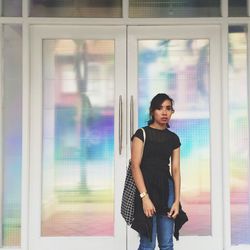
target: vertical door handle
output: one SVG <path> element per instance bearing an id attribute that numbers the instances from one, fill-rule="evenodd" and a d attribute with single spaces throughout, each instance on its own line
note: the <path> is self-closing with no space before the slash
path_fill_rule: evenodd
<path id="1" fill-rule="evenodd" d="M 130 101 L 130 138 L 133 136 L 134 132 L 134 101 L 133 96 L 131 96 Z"/>
<path id="2" fill-rule="evenodd" d="M 121 156 L 122 150 L 122 136 L 123 138 L 122 131 L 122 114 L 123 116 L 122 112 L 123 114 L 122 107 L 122 97 L 120 94 L 119 99 L 119 153 Z"/>

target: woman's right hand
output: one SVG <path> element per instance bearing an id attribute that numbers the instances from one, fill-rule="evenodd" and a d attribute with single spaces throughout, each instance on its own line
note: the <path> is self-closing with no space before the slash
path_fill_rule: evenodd
<path id="1" fill-rule="evenodd" d="M 156 211 L 154 206 L 148 195 L 146 196 L 142 199 L 143 207 L 144 214 L 148 217 L 152 217 Z"/>

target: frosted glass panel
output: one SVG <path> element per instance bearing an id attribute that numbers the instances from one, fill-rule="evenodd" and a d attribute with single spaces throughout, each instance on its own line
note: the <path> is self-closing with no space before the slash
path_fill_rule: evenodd
<path id="1" fill-rule="evenodd" d="M 2 4 L 1 9 L 2 7 L 2 15 L 7 17 L 22 16 L 22 0 L 2 0 L 1 2 L 0 0 L 0 4 Z"/>
<path id="2" fill-rule="evenodd" d="M 42 236 L 113 236 L 114 230 L 114 45 L 114 40 L 43 40 L 43 84 L 44 88 L 43 107 L 43 148 L 42 179 Z"/>
<path id="3" fill-rule="evenodd" d="M 209 40 L 201 39 L 193 40 L 142 40 L 138 41 L 138 46 L 139 50 L 138 61 L 139 72 L 138 79 L 139 87 L 138 91 L 139 111 L 139 126 L 145 126 L 148 119 L 148 110 L 150 101 L 154 95 L 160 92 L 164 92 L 170 95 L 175 101 L 175 112 L 170 123 L 170 129 L 178 134 L 182 143 L 181 150 L 182 193 L 182 202 L 185 210 L 189 217 L 189 223 L 182 228 L 181 233 L 184 235 L 211 235 L 211 226 L 210 161 L 210 126 L 209 103 Z"/>
<path id="4" fill-rule="evenodd" d="M 207 17 L 220 16 L 220 0 L 206 0 L 208 1 L 200 0 L 168 0 L 164 1 L 160 0 L 129 0 L 129 17 L 150 17 L 154 18 L 167 17 Z"/>
<path id="5" fill-rule="evenodd" d="M 109 18 L 118 17 L 122 17 L 122 0 L 64 0 L 30 0 L 30 16 L 43 17 L 85 17 L 94 18 L 105 17 Z"/>
<path id="6" fill-rule="evenodd" d="M 249 103 L 247 93 L 248 92 L 247 85 L 247 31 L 246 27 L 240 26 L 232 26 L 229 30 L 229 99 L 230 141 L 229 147 L 230 151 L 230 179 L 231 201 L 231 236 L 233 245 L 242 244 L 250 244 L 250 188 L 249 153 L 249 136 L 248 107 Z"/>
<path id="7" fill-rule="evenodd" d="M 20 246 L 21 216 L 21 175 L 22 153 L 22 65 L 22 34 L 21 25 L 10 24 L 12 25 L 3 25 L 3 89 L 4 93 L 3 118 L 2 122 L 3 128 L 3 140 L 2 144 L 3 152 L 3 210 L 2 220 L 3 222 L 2 228 L 3 232 L 3 246 Z"/>
<path id="8" fill-rule="evenodd" d="M 228 0 L 229 6 L 229 16 L 232 17 L 236 16 L 238 17 L 247 16 L 247 0 Z"/>

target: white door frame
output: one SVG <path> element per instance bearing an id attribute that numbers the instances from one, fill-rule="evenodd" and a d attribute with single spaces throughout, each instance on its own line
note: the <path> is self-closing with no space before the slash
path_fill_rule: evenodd
<path id="1" fill-rule="evenodd" d="M 181 26 L 175 25 L 170 26 L 128 26 L 128 105 L 130 102 L 129 97 L 134 96 L 134 107 L 137 107 L 137 69 L 138 65 L 137 54 L 137 41 L 141 39 L 209 39 L 210 41 L 210 125 L 210 147 L 211 159 L 210 163 L 211 179 L 211 215 L 212 221 L 211 226 L 212 232 L 212 236 L 186 236 L 180 237 L 180 241 L 175 242 L 175 249 L 181 250 L 188 249 L 219 250 L 223 249 L 223 203 L 222 166 L 222 157 L 220 152 L 222 152 L 221 136 L 222 132 L 222 118 L 221 111 L 222 107 L 221 94 L 222 85 L 221 81 L 220 46 L 220 26 L 216 25 L 204 25 L 200 26 L 194 25 Z M 132 230 L 128 228 L 128 250 L 134 250 L 138 245 L 138 234 Z M 134 112 L 134 130 L 138 125 L 138 114 L 136 110 Z M 127 124 L 131 124 L 130 117 Z M 127 139 L 129 141 L 130 132 Z M 128 147 L 127 153 L 130 152 Z"/>
<path id="2" fill-rule="evenodd" d="M 126 149 L 125 144 L 126 140 L 126 136 L 121 137 L 122 149 L 121 154 L 119 154 L 119 137 L 118 135 L 120 127 L 122 135 L 125 135 L 126 128 L 125 124 L 126 108 L 125 104 L 126 90 L 126 75 L 125 71 L 126 65 L 126 26 L 73 26 L 67 25 L 59 26 L 42 25 L 40 26 L 31 26 L 30 32 L 31 36 L 31 47 L 30 51 L 31 59 L 31 90 L 30 131 L 30 165 L 29 220 L 29 249 L 36 250 L 80 250 L 84 249 L 99 250 L 101 249 L 126 250 L 126 228 L 125 223 L 120 215 L 120 207 L 123 184 L 120 180 L 124 180 L 126 169 L 124 163 L 126 160 Z M 114 236 L 110 237 L 41 237 L 40 229 L 41 227 L 41 171 L 42 149 L 42 77 L 42 39 L 115 39 L 115 105 L 114 109 L 115 115 L 115 156 L 114 181 L 115 179 L 114 200 L 115 213 L 114 216 L 115 225 L 114 230 Z M 123 101 L 122 106 L 123 112 L 121 115 L 122 124 L 119 125 L 119 95 Z"/>

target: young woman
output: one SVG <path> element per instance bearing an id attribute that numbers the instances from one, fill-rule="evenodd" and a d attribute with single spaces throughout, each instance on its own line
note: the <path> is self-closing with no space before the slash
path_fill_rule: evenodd
<path id="1" fill-rule="evenodd" d="M 160 250 L 173 250 L 174 220 L 179 213 L 180 193 L 180 186 L 181 182 L 180 173 L 180 141 L 178 136 L 169 130 L 169 122 L 174 111 L 172 98 L 165 94 L 158 94 L 152 99 L 149 111 L 151 119 L 149 120 L 148 125 L 144 129 L 146 135 L 145 146 L 144 143 L 144 138 L 142 129 L 138 129 L 132 138 L 131 156 L 132 168 L 132 174 L 137 188 L 135 202 L 135 207 L 134 220 L 131 227 L 140 233 L 140 244 L 138 250 L 151 250 L 155 249 L 156 235 L 158 240 Z M 171 174 L 170 171 L 170 158 L 171 160 Z"/>

